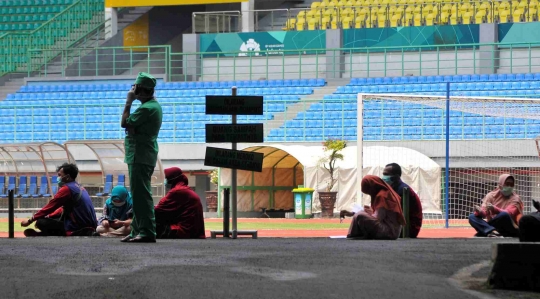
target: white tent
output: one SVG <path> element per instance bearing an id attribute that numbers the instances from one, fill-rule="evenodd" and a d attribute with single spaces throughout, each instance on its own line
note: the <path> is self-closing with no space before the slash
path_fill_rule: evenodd
<path id="1" fill-rule="evenodd" d="M 270 144 L 263 146 L 245 147 L 245 151 L 264 153 L 263 168 L 263 173 L 238 170 L 238 211 L 260 211 L 260 208 L 293 209 L 293 196 L 291 190 L 298 185 L 304 185 L 323 192 L 327 185 L 329 174 L 317 164 L 324 155 L 322 146 L 311 146 Z M 419 195 L 422 202 L 424 213 L 441 213 L 440 206 L 441 192 L 441 170 L 438 164 L 426 156 L 409 148 L 376 146 L 363 148 L 363 174 L 382 175 L 382 170 L 386 164 L 394 162 L 402 166 L 402 179 L 412 187 Z M 335 163 L 339 168 L 337 172 L 338 183 L 334 187 L 332 191 L 338 191 L 338 197 L 335 210 L 350 209 L 353 203 L 358 202 L 369 203 L 369 198 L 357 199 L 357 146 L 349 146 L 343 152 L 345 160 Z M 220 176 L 220 186 L 230 186 L 230 169 L 222 169 Z M 321 211 L 317 191 L 314 196 L 314 211 Z"/>

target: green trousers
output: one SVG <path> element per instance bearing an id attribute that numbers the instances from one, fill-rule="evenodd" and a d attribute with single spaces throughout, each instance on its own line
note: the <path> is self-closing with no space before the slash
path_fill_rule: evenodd
<path id="1" fill-rule="evenodd" d="M 154 206 L 151 188 L 151 178 L 155 168 L 152 166 L 135 163 L 133 164 L 128 164 L 129 177 L 130 181 L 130 190 L 132 195 L 133 207 L 133 217 L 131 225 L 131 232 L 130 236 L 134 237 L 138 236 L 156 238 L 156 225 L 154 213 Z"/>

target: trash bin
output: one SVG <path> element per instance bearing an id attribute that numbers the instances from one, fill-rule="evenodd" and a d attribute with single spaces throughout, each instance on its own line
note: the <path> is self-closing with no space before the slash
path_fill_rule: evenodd
<path id="1" fill-rule="evenodd" d="M 310 188 L 306 188 L 305 189 L 303 185 L 299 185 L 298 188 L 292 190 L 294 195 L 295 213 L 295 219 L 308 219 L 312 217 L 312 198 L 314 190 Z"/>

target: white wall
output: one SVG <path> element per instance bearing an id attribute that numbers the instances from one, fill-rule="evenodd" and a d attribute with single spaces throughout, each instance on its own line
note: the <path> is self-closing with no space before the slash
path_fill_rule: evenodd
<path id="1" fill-rule="evenodd" d="M 499 66 L 498 73 L 517 73 L 540 72 L 540 49 L 499 49 L 499 57 L 489 49 L 468 49 L 458 50 L 456 55 L 455 50 L 435 51 L 393 52 L 344 54 L 343 78 L 358 77 L 373 77 L 417 75 L 489 74 L 493 72 L 492 65 Z M 325 55 L 307 55 L 295 56 L 233 57 L 203 58 L 202 81 L 227 80 L 290 79 L 326 77 L 327 63 Z"/>
<path id="2" fill-rule="evenodd" d="M 500 51 L 499 68 L 498 73 L 519 73 L 540 72 L 540 49 L 527 48 L 517 49 L 513 48 L 513 49 L 506 48 L 508 49 L 501 49 Z"/>
<path id="3" fill-rule="evenodd" d="M 325 77 L 326 69 L 326 60 L 325 56 L 306 55 L 298 56 L 285 56 L 235 57 L 203 58 L 201 81 L 208 81 L 247 80 L 274 79 L 291 79 Z"/>

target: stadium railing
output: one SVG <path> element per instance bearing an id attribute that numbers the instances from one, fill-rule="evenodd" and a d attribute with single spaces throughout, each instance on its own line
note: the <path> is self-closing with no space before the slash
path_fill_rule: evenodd
<path id="1" fill-rule="evenodd" d="M 0 60 L 2 63 L 0 69 L 0 75 L 12 72 L 23 72 L 27 70 L 27 62 L 29 62 L 27 54 L 29 49 L 57 49 L 68 48 L 80 41 L 84 36 L 93 31 L 96 27 L 103 26 L 104 22 L 103 0 L 79 0 L 33 31 L 22 33 L 13 32 L 0 36 L 0 46 L 3 50 L 0 54 Z M 44 60 L 49 60 L 57 56 L 58 52 L 47 51 L 48 56 L 43 56 Z"/>
<path id="2" fill-rule="evenodd" d="M 165 45 L 163 46 L 109 47 L 81 48 L 48 49 L 36 50 L 32 49 L 28 51 L 28 60 L 29 60 L 27 72 L 29 77 L 47 77 L 49 68 L 59 67 L 61 70 L 61 76 L 99 76 L 122 75 L 133 75 L 140 71 L 143 71 L 155 74 L 170 74 L 170 67 L 171 45 Z M 54 55 L 59 55 L 59 59 L 51 60 L 48 58 Z M 42 72 L 35 72 L 37 68 L 42 68 Z"/>
<path id="3" fill-rule="evenodd" d="M 245 52 L 241 51 L 219 52 L 172 53 L 169 46 L 113 47 L 28 50 L 29 60 L 34 62 L 27 65 L 28 76 L 40 76 L 47 77 L 46 69 L 38 73 L 32 73 L 39 64 L 61 67 L 63 76 L 99 76 L 127 74 L 134 74 L 138 71 L 148 71 L 155 74 L 165 74 L 168 81 L 204 81 L 333 78 L 376 77 L 418 75 L 443 75 L 501 73 L 528 73 L 540 71 L 540 42 L 522 42 L 520 43 L 483 43 L 407 46 L 343 48 L 331 49 L 266 50 Z M 48 62 L 49 52 L 56 52 L 61 54 L 60 58 Z M 328 70 L 328 65 L 332 65 L 332 71 Z"/>

